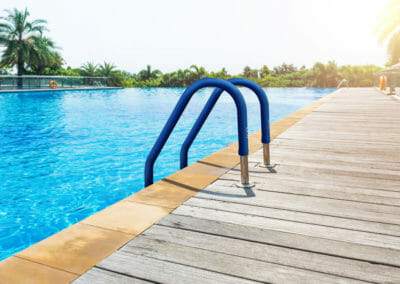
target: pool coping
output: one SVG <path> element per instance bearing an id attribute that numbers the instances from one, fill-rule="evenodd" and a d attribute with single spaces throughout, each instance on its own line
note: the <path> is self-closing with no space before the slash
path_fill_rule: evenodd
<path id="1" fill-rule="evenodd" d="M 237 143 L 234 143 L 147 187 L 67 228 L 11 256 L 0 262 L 0 278 L 8 283 L 21 283 L 29 279 L 29 283 L 68 283 L 77 278 L 98 263 L 177 208 L 184 202 L 215 181 L 222 175 L 239 164 L 239 157 L 237 153 Z M 334 91 L 276 122 L 271 124 L 271 138 L 273 139 L 319 107 Z M 249 148 L 251 154 L 262 148 L 260 131 L 249 135 Z"/>

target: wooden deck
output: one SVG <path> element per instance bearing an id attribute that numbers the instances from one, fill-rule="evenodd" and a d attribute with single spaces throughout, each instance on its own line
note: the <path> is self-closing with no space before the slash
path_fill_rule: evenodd
<path id="1" fill-rule="evenodd" d="M 274 173 L 258 166 L 262 158 L 260 151 L 250 157 L 251 165 L 251 179 L 257 186 L 249 191 L 234 187 L 240 176 L 239 169 L 234 169 L 223 175 L 220 179 L 186 202 L 171 214 L 134 239 L 79 278 L 76 283 L 249 283 L 255 282 L 282 283 L 400 283 L 400 102 L 373 89 L 344 89 L 328 97 L 323 105 L 274 140 L 271 147 Z"/>

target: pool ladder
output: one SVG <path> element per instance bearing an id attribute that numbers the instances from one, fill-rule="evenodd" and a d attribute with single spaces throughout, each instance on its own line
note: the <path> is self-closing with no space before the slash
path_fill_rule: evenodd
<path id="1" fill-rule="evenodd" d="M 232 98 L 236 106 L 238 133 L 238 153 L 240 157 L 241 182 L 240 186 L 245 187 L 251 187 L 252 185 L 249 180 L 248 156 L 249 152 L 248 141 L 247 108 L 243 96 L 237 86 L 241 87 L 245 87 L 253 91 L 256 95 L 260 104 L 261 124 L 261 140 L 263 147 L 263 163 L 265 167 L 270 167 L 270 151 L 269 147 L 270 141 L 269 110 L 269 103 L 265 92 L 259 85 L 249 80 L 241 78 L 235 78 L 227 80 L 209 78 L 205 78 L 195 82 L 186 89 L 180 98 L 147 157 L 145 165 L 145 186 L 153 185 L 154 171 L 154 164 L 164 146 L 193 95 L 199 90 L 204 88 L 211 87 L 216 88 L 211 95 L 184 142 L 180 152 L 180 168 L 182 169 L 188 165 L 188 153 L 191 146 L 212 110 L 223 92 L 227 92 Z"/>

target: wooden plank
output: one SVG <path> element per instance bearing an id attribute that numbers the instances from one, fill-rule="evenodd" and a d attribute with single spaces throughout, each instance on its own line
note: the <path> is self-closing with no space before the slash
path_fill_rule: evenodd
<path id="1" fill-rule="evenodd" d="M 395 171 L 391 172 L 387 170 L 370 170 L 363 168 L 353 166 L 342 166 L 338 165 L 336 166 L 330 165 L 326 166 L 326 165 L 322 163 L 318 164 L 307 163 L 300 160 L 295 162 L 290 163 L 290 159 L 288 162 L 284 161 L 282 163 L 278 163 L 274 170 L 281 172 L 285 172 L 285 170 L 294 168 L 301 169 L 305 169 L 304 173 L 310 172 L 317 173 L 327 173 L 332 175 L 343 176 L 349 176 L 355 178 L 362 178 L 370 180 L 374 180 L 376 182 L 389 181 L 398 185 L 400 185 L 400 175 Z M 265 169 L 255 168 L 250 168 L 250 171 L 255 172 L 265 172 Z"/>
<path id="2" fill-rule="evenodd" d="M 251 178 L 252 182 L 257 183 L 257 190 L 268 190 L 272 191 L 303 194 L 307 195 L 324 197 L 336 199 L 350 200 L 369 203 L 384 204 L 398 206 L 400 203 L 400 191 L 390 191 L 360 188 L 342 186 L 338 186 L 313 182 L 278 179 L 270 179 L 266 180 L 257 176 L 252 176 Z M 230 179 L 220 179 L 214 182 L 213 185 L 232 186 L 240 180 L 237 176 L 229 176 Z"/>
<path id="3" fill-rule="evenodd" d="M 387 163 L 389 162 L 382 163 L 379 158 L 371 159 L 369 155 L 354 155 L 349 153 L 342 155 L 338 155 L 336 152 L 333 156 L 328 152 L 303 151 L 288 149 L 276 148 L 272 147 L 271 155 L 275 164 L 282 164 L 296 166 L 303 166 L 317 168 L 323 168 L 353 171 L 370 173 L 372 172 L 376 174 L 400 176 L 400 163 Z M 258 162 L 262 160 L 262 153 L 257 153 L 256 155 L 252 155 L 250 161 Z M 363 158 L 357 158 L 360 156 Z"/>
<path id="4" fill-rule="evenodd" d="M 284 147 L 291 150 L 309 150 L 315 152 L 315 153 L 324 152 L 336 154 L 352 155 L 356 157 L 363 156 L 376 160 L 380 160 L 386 162 L 399 163 L 399 153 L 400 149 L 399 145 L 390 144 L 390 145 L 378 142 L 370 143 L 355 143 L 343 141 L 339 143 L 335 143 L 327 141 L 312 139 L 289 139 L 279 138 L 272 141 L 271 149 Z"/>
<path id="5" fill-rule="evenodd" d="M 350 151 L 343 152 L 317 151 L 310 149 L 289 148 L 279 145 L 271 146 L 271 154 L 274 163 L 295 163 L 296 166 L 299 163 L 312 163 L 316 166 L 323 165 L 335 167 L 341 166 L 342 167 L 354 167 L 358 170 L 362 170 L 394 174 L 399 174 L 400 168 L 400 162 L 392 162 L 384 160 L 381 155 L 376 155 L 374 156 L 370 155 L 368 150 L 362 153 L 355 154 Z M 251 159 L 248 160 L 257 162 L 261 161 L 262 156 L 261 153 L 256 153 L 255 155 L 251 155 Z M 388 151 L 387 155 L 394 155 L 393 151 Z M 400 154 L 398 154 L 400 161 Z"/>
<path id="6" fill-rule="evenodd" d="M 73 282 L 79 284 L 134 284 L 144 284 L 155 283 L 135 278 L 130 277 L 105 270 L 94 267 L 87 272 L 78 279 Z"/>
<path id="7" fill-rule="evenodd" d="M 144 237 L 139 237 L 121 249 L 122 251 L 137 255 L 160 259 L 166 261 L 204 269 L 208 271 L 214 271 L 227 275 L 231 275 L 260 282 L 275 283 L 336 283 L 340 282 L 353 283 L 365 283 L 365 282 L 317 272 L 287 266 L 238 256 L 231 254 L 221 253 L 200 248 L 185 246 L 169 242 L 164 240 L 162 241 Z"/>
<path id="8" fill-rule="evenodd" d="M 351 186 L 357 187 L 395 191 L 400 191 L 400 187 L 399 186 L 400 182 L 396 180 L 386 179 L 381 176 L 372 174 L 355 172 L 337 170 L 321 169 L 317 169 L 310 167 L 286 165 L 279 164 L 273 167 L 276 173 L 270 173 L 267 169 L 250 165 L 249 172 L 250 170 L 250 176 L 258 176 L 267 180 L 271 178 L 309 181 L 323 182 L 327 184 Z M 230 174 L 241 174 L 238 168 L 226 174 L 227 177 Z"/>
<path id="9" fill-rule="evenodd" d="M 400 131 L 395 123 L 382 123 L 374 124 L 369 122 L 367 127 L 364 123 L 366 122 L 362 123 L 351 121 L 351 124 L 347 123 L 339 124 L 336 121 L 332 122 L 319 122 L 314 121 L 311 123 L 307 123 L 305 122 L 296 124 L 296 131 L 300 131 L 307 132 L 311 131 L 326 132 L 330 132 L 334 133 L 336 132 L 343 133 L 347 133 L 351 131 L 353 135 L 368 135 L 369 137 L 373 137 L 382 131 L 382 127 L 383 128 L 392 135 L 399 135 Z"/>
<path id="10" fill-rule="evenodd" d="M 244 279 L 188 266 L 139 255 L 121 251 L 117 251 L 99 264 L 98 267 L 104 269 L 115 271 L 122 274 L 148 280 L 153 282 L 164 283 L 169 283 L 173 284 L 178 283 L 197 283 L 201 284 L 206 283 L 212 284 L 219 283 L 224 283 L 228 284 L 233 283 L 241 283 L 245 284 L 254 283 L 254 281 Z"/>
<path id="11" fill-rule="evenodd" d="M 330 199 L 308 196 L 288 194 L 276 192 L 262 191 L 261 190 L 257 192 L 257 198 L 247 198 L 244 203 L 274 208 L 293 210 L 317 214 L 348 218 L 374 222 L 386 223 L 389 224 L 400 225 L 399 207 L 384 205 L 369 204 L 350 201 Z M 224 194 L 213 194 L 213 192 L 219 191 L 233 197 L 247 197 L 245 191 L 239 189 L 233 188 L 231 190 L 214 185 L 208 190 L 200 194 L 210 193 L 214 199 L 219 198 L 221 201 Z"/>
<path id="12" fill-rule="evenodd" d="M 205 208 L 182 205 L 173 212 L 175 214 L 204 219 L 223 222 L 271 230 L 273 230 L 314 237 L 329 239 L 339 241 L 391 249 L 398 251 L 400 257 L 400 238 L 393 236 L 378 234 L 367 232 L 356 231 L 319 225 L 303 223 L 293 221 L 276 219 L 253 215 L 247 215 L 240 213 L 231 212 Z"/>
<path id="13" fill-rule="evenodd" d="M 388 192 L 376 190 L 370 190 L 368 191 L 373 194 L 367 194 L 361 189 L 348 188 L 344 189 L 339 187 L 331 186 L 326 186 L 323 188 L 317 188 L 315 186 L 308 183 L 291 181 L 284 181 L 278 182 L 275 180 L 265 181 L 264 179 L 257 177 L 252 177 L 250 181 L 256 183 L 257 188 L 255 189 L 262 191 L 268 191 L 282 193 L 319 197 L 339 200 L 352 201 L 375 204 L 379 205 L 400 206 L 400 199 L 398 196 L 400 192 Z M 227 180 L 218 180 L 212 186 L 219 186 L 230 187 L 234 186 L 239 181 Z M 397 197 L 391 196 L 384 196 L 387 195 L 394 195 Z"/>
<path id="14" fill-rule="evenodd" d="M 308 224 L 320 225 L 329 227 L 346 229 L 381 234 L 392 236 L 400 237 L 400 225 L 385 224 L 360 220 L 323 215 L 297 211 L 295 210 L 288 210 L 257 205 L 255 206 L 250 203 L 252 202 L 244 202 L 239 199 L 230 198 L 230 201 L 226 201 L 227 198 L 205 194 L 198 196 L 202 198 L 193 198 L 187 201 L 186 205 L 191 206 L 220 210 L 258 216 L 298 222 Z"/>
<path id="15" fill-rule="evenodd" d="M 180 245 L 228 254 L 250 258 L 266 262 L 274 263 L 286 266 L 320 272 L 343 277 L 367 281 L 378 282 L 400 282 L 400 268 L 375 264 L 372 263 L 337 257 L 282 247 L 263 244 L 219 236 L 212 235 L 169 227 L 155 225 L 151 229 L 147 230 L 143 236 L 160 242 L 168 242 Z M 136 239 L 127 246 L 140 246 L 141 240 Z"/>
<path id="16" fill-rule="evenodd" d="M 297 249 L 305 251 L 320 253 L 345 258 L 367 261 L 373 263 L 400 267 L 400 255 L 398 250 L 363 245 L 355 243 L 344 242 L 323 238 L 312 237 L 300 234 L 295 234 L 282 231 L 271 230 L 221 221 L 212 220 L 211 216 L 202 216 L 207 218 L 198 218 L 187 216 L 172 214 L 160 220 L 159 224 L 165 226 L 189 230 L 244 240 Z"/>
<path id="17" fill-rule="evenodd" d="M 350 132 L 344 132 L 334 131 L 336 132 L 328 131 L 315 131 L 309 130 L 306 132 L 302 131 L 298 131 L 293 128 L 283 133 L 280 137 L 282 138 L 301 139 L 305 140 L 314 139 L 329 141 L 335 142 L 348 141 L 355 143 L 365 142 L 374 142 L 378 141 L 380 142 L 384 142 L 388 144 L 394 144 L 400 140 L 400 135 L 390 133 L 386 134 L 382 134 L 382 132 L 378 134 L 357 134 Z"/>
<path id="18" fill-rule="evenodd" d="M 289 181 L 306 183 L 304 182 L 312 182 L 316 184 L 335 187 L 347 188 L 348 187 L 363 190 L 363 189 L 379 191 L 384 191 L 390 193 L 396 193 L 400 192 L 399 188 L 396 186 L 396 182 L 387 181 L 379 184 L 379 182 L 374 180 L 368 179 L 354 178 L 346 176 L 336 176 L 328 174 L 313 173 L 309 172 L 312 177 L 307 177 L 307 175 L 303 175 L 299 172 L 298 174 L 283 173 L 281 172 L 278 174 L 264 172 L 251 172 L 250 178 L 256 178 L 265 179 L 266 182 L 273 181 L 280 181 L 285 182 Z M 220 179 L 229 180 L 238 180 L 239 174 L 239 170 L 235 170 L 228 173 L 220 177 Z M 305 169 L 299 169 L 299 171 L 303 171 Z"/>

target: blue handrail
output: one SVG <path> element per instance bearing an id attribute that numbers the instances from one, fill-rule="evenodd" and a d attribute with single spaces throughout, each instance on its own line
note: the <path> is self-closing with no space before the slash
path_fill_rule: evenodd
<path id="1" fill-rule="evenodd" d="M 253 91 L 256 95 L 259 101 L 260 106 L 261 122 L 261 140 L 263 144 L 264 152 L 264 164 L 269 167 L 270 163 L 269 147 L 270 139 L 269 110 L 269 104 L 267 96 L 263 89 L 257 84 L 249 80 L 241 78 L 235 78 L 227 80 L 236 86 L 246 87 Z M 182 169 L 188 165 L 188 153 L 191 146 L 215 105 L 223 92 L 223 89 L 215 89 L 206 104 L 192 128 L 189 133 L 182 146 L 180 154 L 180 168 Z"/>
<path id="2" fill-rule="evenodd" d="M 247 170 L 247 174 L 242 172 L 242 183 L 247 186 L 248 180 L 247 156 L 249 151 L 248 146 L 247 112 L 246 104 L 242 95 L 238 88 L 228 81 L 217 79 L 205 78 L 207 79 L 201 79 L 195 82 L 185 90 L 179 100 L 151 150 L 147 158 L 145 165 L 145 186 L 149 186 L 153 183 L 154 173 L 154 164 L 169 137 L 181 116 L 194 93 L 203 88 L 208 87 L 214 87 L 227 92 L 232 98 L 236 106 L 237 112 L 238 136 L 239 147 L 238 152 L 240 156 L 245 158 L 241 159 L 241 166 Z"/>

